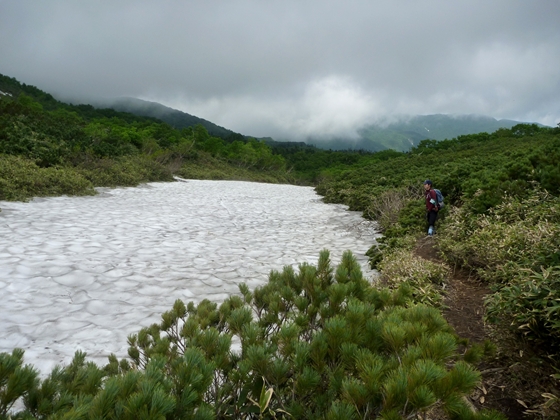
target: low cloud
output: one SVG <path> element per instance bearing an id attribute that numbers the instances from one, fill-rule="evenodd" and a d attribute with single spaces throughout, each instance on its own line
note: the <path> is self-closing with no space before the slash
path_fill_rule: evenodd
<path id="1" fill-rule="evenodd" d="M 162 2 L 135 0 L 85 2 L 20 0 L 11 2 L 0 0 L 0 72 L 42 89 L 62 99 L 87 101 L 94 96 L 116 97 L 121 96 L 137 97 L 162 103 L 248 135 L 298 140 L 308 137 L 353 137 L 361 125 L 416 114 L 477 114 L 555 125 L 560 119 L 560 25 L 560 1 L 542 0 L 536 5 L 525 0 L 459 0 L 455 1 L 357 0 L 342 2 L 336 0 L 278 1 L 233 0 L 228 2 L 166 0 Z"/>
<path id="2" fill-rule="evenodd" d="M 317 139 L 348 138 L 357 138 L 356 130 L 362 126 L 376 121 L 385 112 L 378 101 L 362 89 L 349 78 L 337 76 L 329 76 L 311 81 L 302 87 L 297 94 L 288 96 L 280 94 L 274 97 L 267 97 L 246 95 L 242 96 L 216 97 L 209 100 L 189 100 L 185 98 L 178 98 L 169 102 L 169 106 L 201 117 L 238 132 L 258 137 L 271 136 L 277 139 L 300 141 L 312 136 Z"/>

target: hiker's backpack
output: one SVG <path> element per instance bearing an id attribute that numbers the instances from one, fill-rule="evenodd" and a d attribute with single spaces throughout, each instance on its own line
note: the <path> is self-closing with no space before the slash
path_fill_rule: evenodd
<path id="1" fill-rule="evenodd" d="M 440 209 L 444 207 L 444 198 L 440 190 L 438 189 L 434 189 L 434 190 L 436 194 L 437 204 Z"/>

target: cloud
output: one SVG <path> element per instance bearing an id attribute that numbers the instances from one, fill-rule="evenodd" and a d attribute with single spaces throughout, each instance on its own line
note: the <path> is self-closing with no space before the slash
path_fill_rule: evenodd
<path id="1" fill-rule="evenodd" d="M 460 0 L 452 2 L 440 0 L 351 0 L 344 2 L 333 0 L 270 0 L 194 1 L 102 0 L 93 3 L 52 0 L 48 2 L 0 0 L 0 72 L 37 86 L 63 99 L 90 98 L 94 96 L 133 96 L 162 102 L 247 135 L 293 138 L 312 136 L 351 136 L 359 124 L 400 115 L 440 113 L 461 114 L 477 113 L 555 125 L 560 116 L 560 29 L 556 18 L 560 15 L 560 1 L 541 0 L 536 4 L 522 0 Z"/>
<path id="2" fill-rule="evenodd" d="M 293 95 L 279 95 L 271 98 L 264 96 L 232 96 L 216 97 L 209 100 L 190 101 L 184 98 L 173 101 L 170 106 L 181 110 L 199 115 L 211 115 L 211 120 L 236 131 L 250 134 L 258 137 L 273 136 L 280 139 L 303 140 L 311 136 L 322 138 L 344 137 L 357 138 L 356 129 L 374 121 L 376 115 L 380 114 L 381 108 L 375 99 L 361 89 L 348 78 L 333 75 L 311 81 L 302 87 L 301 91 Z"/>

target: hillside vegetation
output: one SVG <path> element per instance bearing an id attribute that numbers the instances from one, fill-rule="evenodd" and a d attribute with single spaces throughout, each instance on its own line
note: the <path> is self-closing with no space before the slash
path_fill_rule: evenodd
<path id="1" fill-rule="evenodd" d="M 158 103 L 146 101 L 134 98 L 120 98 L 112 100 L 100 101 L 93 104 L 98 108 L 108 108 L 137 115 L 156 118 L 179 130 L 186 128 L 202 125 L 208 132 L 212 136 L 218 137 L 231 142 L 235 140 L 242 140 L 246 137 L 242 135 L 203 119 L 178 110 L 167 107 Z"/>
<path id="2" fill-rule="evenodd" d="M 89 105 L 70 105 L 59 102 L 50 95 L 32 86 L 24 85 L 9 77 L 0 77 L 0 124 L 0 200 L 24 200 L 35 196 L 68 194 L 72 195 L 93 194 L 96 186 L 132 186 L 141 182 L 173 180 L 173 175 L 196 178 L 255 180 L 269 182 L 287 182 L 292 180 L 285 169 L 285 161 L 262 142 L 251 139 L 227 141 L 221 138 L 211 136 L 201 124 L 179 130 L 154 118 L 143 117 L 107 109 L 96 109 Z"/>
<path id="3" fill-rule="evenodd" d="M 489 301 L 492 317 L 508 319 L 530 339 L 544 339 L 556 352 L 560 336 L 560 292 L 558 288 L 560 257 L 560 128 L 541 128 L 534 125 L 518 125 L 508 129 L 501 129 L 492 134 L 483 133 L 440 142 L 425 140 L 409 153 L 384 161 L 364 161 L 348 170 L 326 171 L 317 189 L 328 201 L 348 204 L 351 209 L 364 211 L 365 216 L 378 220 L 385 234 L 383 241 L 387 250 L 406 247 L 406 237 L 423 235 L 425 231 L 423 194 L 421 188 L 423 179 L 430 178 L 445 196 L 445 205 L 440 214 L 438 244 L 445 258 L 455 266 L 467 268 L 495 287 L 497 295 Z"/>
<path id="4" fill-rule="evenodd" d="M 35 196 L 95 194 L 95 186 L 135 185 L 149 181 L 172 181 L 174 175 L 189 178 L 233 179 L 314 184 L 326 202 L 343 203 L 377 221 L 385 236 L 368 253 L 372 265 L 382 271 L 378 285 L 365 280 L 352 254 L 347 252 L 339 266 L 332 268 L 327 250 L 321 251 L 318 266 L 302 264 L 297 272 L 290 267 L 270 274 L 268 284 L 252 291 L 242 284 L 239 294 L 218 305 L 204 300 L 198 305 L 179 301 L 155 324 L 129 337 L 129 359 L 119 360 L 112 355 L 104 368 L 86 361 L 86 354 L 77 352 L 72 364 L 58 367 L 42 380 L 32 366 L 25 365 L 21 350 L 0 354 L 0 418 L 79 419 L 85 418 L 206 419 L 220 418 L 393 419 L 426 418 L 478 419 L 505 418 L 495 411 L 476 411 L 466 398 L 480 382 L 479 362 L 501 347 L 501 342 L 470 343 L 455 334 L 441 315 L 446 282 L 453 268 L 462 267 L 494 289 L 487 302 L 487 319 L 501 329 L 541 347 L 539 364 L 558 369 L 560 333 L 560 129 L 526 125 L 439 141 L 425 140 L 406 153 L 389 150 L 374 153 L 328 151 L 302 145 L 272 145 L 250 139 L 227 139 L 211 136 L 202 125 L 177 129 L 159 120 L 85 105 L 74 106 L 58 102 L 49 94 L 5 76 L 0 76 L 0 123 L 0 200 L 24 200 Z M 446 196 L 434 241 L 446 263 L 421 261 L 413 252 L 417 240 L 426 234 L 422 181 L 428 177 Z M 540 417 L 558 414 L 557 386 L 539 390 L 536 398 L 526 400 Z M 12 411 L 17 400 L 22 410 Z"/>
<path id="5" fill-rule="evenodd" d="M 496 341 L 502 353 L 521 354 L 528 347 L 534 352 L 530 359 L 525 358 L 525 377 L 510 379 L 522 388 L 509 387 L 509 394 L 522 401 L 530 401 L 528 416 L 559 415 L 559 401 L 557 387 L 552 378 L 560 379 L 560 169 L 560 128 L 545 128 L 534 125 L 517 125 L 509 129 L 501 129 L 491 134 L 482 133 L 439 142 L 426 139 L 408 153 L 384 161 L 364 159 L 349 169 L 323 171 L 317 190 L 330 202 L 349 204 L 351 209 L 363 211 L 365 217 L 378 220 L 384 233 L 379 244 L 368 251 L 372 265 L 381 269 L 383 279 L 391 288 L 408 283 L 418 300 L 438 306 L 442 306 L 446 276 L 429 263 L 418 258 L 414 251 L 418 239 L 426 236 L 426 227 L 422 183 L 427 177 L 445 194 L 445 206 L 441 212 L 434 244 L 450 268 L 466 270 L 472 276 L 488 284 L 492 292 L 486 299 L 486 321 L 493 326 Z M 506 337 L 508 329 L 515 338 Z"/>

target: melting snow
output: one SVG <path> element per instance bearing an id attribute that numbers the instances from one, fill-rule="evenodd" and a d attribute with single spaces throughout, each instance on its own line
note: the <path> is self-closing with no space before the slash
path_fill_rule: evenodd
<path id="1" fill-rule="evenodd" d="M 100 189 L 101 194 L 93 197 L 58 197 L 34 200 L 28 203 L 0 202 L 0 333 L 0 352 L 11 352 L 16 346 L 26 350 L 25 359 L 46 375 L 57 364 L 68 364 L 77 349 L 88 352 L 88 359 L 104 365 L 110 352 L 121 358 L 127 356 L 127 336 L 152 323 L 160 321 L 161 314 L 170 309 L 176 299 L 198 302 L 205 298 L 218 302 L 238 292 L 238 283 L 245 282 L 251 288 L 265 283 L 271 270 L 280 270 L 286 265 L 295 266 L 304 262 L 317 264 L 320 249 L 329 248 L 333 265 L 338 264 L 344 251 L 350 249 L 358 259 L 366 276 L 370 278 L 375 274 L 368 268 L 365 253 L 377 237 L 375 224 L 362 219 L 359 213 L 348 211 L 346 206 L 327 204 L 309 187 L 226 181 L 203 181 L 191 180 L 187 182 L 153 183 L 134 188 Z"/>

